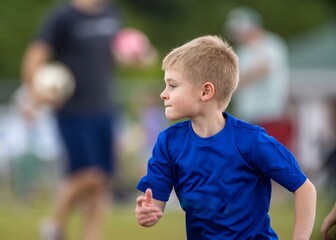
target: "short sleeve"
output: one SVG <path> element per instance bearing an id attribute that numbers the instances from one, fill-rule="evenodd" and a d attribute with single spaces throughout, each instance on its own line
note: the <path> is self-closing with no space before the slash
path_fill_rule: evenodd
<path id="1" fill-rule="evenodd" d="M 153 193 L 153 198 L 162 201 L 168 201 L 171 192 L 173 187 L 173 183 L 174 175 L 173 170 L 174 168 L 168 153 L 167 145 L 165 139 L 166 139 L 163 133 L 161 133 L 156 143 L 152 152 L 152 155 L 148 162 L 147 170 L 147 174 L 140 180 L 137 186 L 137 189 L 143 192 L 145 192 L 147 188 L 151 188 Z"/>
<path id="2" fill-rule="evenodd" d="M 53 11 L 50 11 L 44 19 L 36 36 L 36 40 L 45 42 L 54 47 L 54 48 L 59 45 L 62 40 L 61 37 L 64 36 L 65 26 L 62 26 L 62 14 L 61 10 L 63 10 L 59 8 Z"/>
<path id="3" fill-rule="evenodd" d="M 257 169 L 287 189 L 292 192 L 296 191 L 305 181 L 307 177 L 304 174 L 301 170 L 295 158 L 291 152 L 284 146 L 274 138 L 268 135 L 265 131 L 261 129 L 257 134 L 253 146 L 252 154 L 250 159 L 250 163 Z"/>

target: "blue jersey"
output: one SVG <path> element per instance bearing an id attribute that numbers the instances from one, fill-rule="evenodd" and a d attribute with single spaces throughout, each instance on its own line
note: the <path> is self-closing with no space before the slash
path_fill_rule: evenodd
<path id="1" fill-rule="evenodd" d="M 268 213 L 270 205 L 271 193 L 271 178 L 293 193 L 298 188 L 305 182 L 306 177 L 300 169 L 293 155 L 275 139 L 267 134 L 263 129 L 245 122 L 225 113 L 226 123 L 224 129 L 215 135 L 207 138 L 202 138 L 195 134 L 189 121 L 178 123 L 161 132 L 159 136 L 148 164 L 147 175 L 142 178 L 137 187 L 141 191 L 151 188 L 155 199 L 167 202 L 173 186 L 186 216 L 187 238 L 191 240 L 256 239 L 278 239 L 276 234 L 271 227 Z"/>

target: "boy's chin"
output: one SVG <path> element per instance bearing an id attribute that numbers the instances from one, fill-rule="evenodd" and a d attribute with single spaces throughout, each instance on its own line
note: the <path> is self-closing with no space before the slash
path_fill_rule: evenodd
<path id="1" fill-rule="evenodd" d="M 175 116 L 171 114 L 165 114 L 166 118 L 171 121 L 174 121 L 182 119 L 184 117 L 179 116 Z"/>

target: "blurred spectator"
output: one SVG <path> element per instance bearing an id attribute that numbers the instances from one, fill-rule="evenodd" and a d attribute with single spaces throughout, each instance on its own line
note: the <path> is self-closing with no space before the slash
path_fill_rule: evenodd
<path id="1" fill-rule="evenodd" d="M 233 97 L 233 105 L 235 114 L 239 117 L 247 121 L 264 127 L 270 135 L 275 137 L 282 143 L 288 147 L 291 148 L 292 128 L 291 121 L 289 117 L 288 104 L 289 90 L 288 86 L 289 82 L 289 75 L 287 49 L 285 42 L 277 35 L 264 29 L 261 16 L 253 9 L 245 7 L 238 7 L 229 12 L 225 26 L 229 37 L 233 40 L 236 45 L 236 50 L 240 63 L 240 80 L 238 88 Z"/>
<path id="2" fill-rule="evenodd" d="M 331 199 L 336 199 L 336 187 L 335 189 L 336 183 L 336 98 L 334 98 L 330 100 L 330 119 L 331 141 L 327 145 L 331 145 L 324 162 L 323 165 L 323 169 L 326 174 L 326 182 L 327 192 L 330 196 Z"/>
<path id="3" fill-rule="evenodd" d="M 84 215 L 83 240 L 96 240 L 101 238 L 101 225 L 105 208 L 107 192 L 110 178 L 114 169 L 115 153 L 114 147 L 113 121 L 115 115 L 109 83 L 111 79 L 111 69 L 115 64 L 114 57 L 126 64 L 136 65 L 153 58 L 153 49 L 149 48 L 144 51 L 138 51 L 138 46 L 148 47 L 131 41 L 135 47 L 130 46 L 127 50 L 134 49 L 126 52 L 124 44 L 120 46 L 120 39 L 132 37 L 132 32 L 117 38 L 122 26 L 121 15 L 116 5 L 109 4 L 107 0 L 74 0 L 60 6 L 50 12 L 33 42 L 29 45 L 23 60 L 23 78 L 33 99 L 32 106 L 39 104 L 32 85 L 37 68 L 53 59 L 66 65 L 74 74 L 76 88 L 73 96 L 63 105 L 58 107 L 55 111 L 60 132 L 63 138 L 68 155 L 68 160 L 65 165 L 66 175 L 61 189 L 57 196 L 55 208 L 50 219 L 43 224 L 41 230 L 42 239 L 51 240 L 56 240 L 64 239 L 66 234 L 66 223 L 71 212 L 76 203 L 81 202 L 80 206 L 85 208 Z M 113 39 L 119 39 L 116 48 Z M 146 45 L 149 42 L 143 41 Z M 121 51 L 116 53 L 116 49 Z"/>
<path id="4" fill-rule="evenodd" d="M 8 177 L 11 183 L 11 189 L 17 198 L 26 202 L 33 199 L 39 189 L 49 190 L 51 181 L 55 181 L 57 172 L 53 166 L 56 160 L 62 156 L 63 150 L 57 129 L 55 120 L 49 108 L 32 109 L 27 103 L 27 93 L 25 88 L 21 87 L 14 93 L 5 115 L 1 119 L 0 129 L 1 143 L 0 159 L 6 161 Z"/>

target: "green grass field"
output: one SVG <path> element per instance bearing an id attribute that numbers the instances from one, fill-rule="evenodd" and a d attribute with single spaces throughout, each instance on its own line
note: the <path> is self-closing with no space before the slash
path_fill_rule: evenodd
<path id="1" fill-rule="evenodd" d="M 168 209 L 165 214 L 164 218 L 154 228 L 144 228 L 137 225 L 134 215 L 134 206 L 128 203 L 128 206 L 124 205 L 117 207 L 112 207 L 108 210 L 104 228 L 104 239 L 111 240 L 109 239 L 128 240 L 134 239 L 141 240 L 149 240 L 153 239 L 168 240 L 175 239 L 173 240 L 185 239 L 184 215 L 179 209 Z M 38 226 L 41 219 L 48 213 L 50 207 L 46 202 L 42 203 L 38 201 L 23 204 L 15 201 L 9 198 L 0 198 L 0 240 L 38 240 Z M 283 199 L 272 203 L 271 211 L 272 225 L 278 234 L 280 239 L 290 239 L 293 223 L 293 199 L 291 195 L 286 195 Z M 321 239 L 319 229 L 324 216 L 328 212 L 330 204 L 321 195 L 319 197 L 316 222 L 313 235 L 311 239 L 316 240 Z M 76 240 L 80 239 L 80 221 L 77 213 L 70 220 L 68 235 L 70 240 Z"/>

